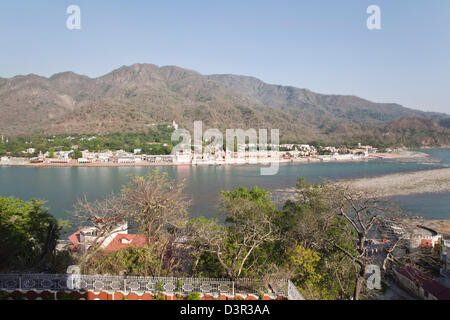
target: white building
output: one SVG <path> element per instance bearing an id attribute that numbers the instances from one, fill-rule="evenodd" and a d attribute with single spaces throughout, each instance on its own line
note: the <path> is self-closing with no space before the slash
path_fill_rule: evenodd
<path id="1" fill-rule="evenodd" d="M 422 226 L 418 226 L 412 230 L 410 236 L 410 250 L 413 251 L 425 247 L 434 248 L 436 244 L 441 242 L 442 235 L 435 231 L 429 228 Z"/>
<path id="2" fill-rule="evenodd" d="M 183 164 L 187 164 L 191 163 L 192 159 L 192 153 L 190 150 L 186 151 L 186 150 L 181 150 L 175 154 L 175 163 Z"/>
<path id="3" fill-rule="evenodd" d="M 97 160 L 100 162 L 102 162 L 106 163 L 110 161 L 109 160 L 113 155 L 114 154 L 110 151 L 106 151 L 104 152 L 100 152 L 96 154 Z"/>
<path id="4" fill-rule="evenodd" d="M 106 248 L 113 240 L 118 234 L 128 234 L 128 226 L 127 222 L 119 222 L 116 227 L 111 230 L 107 232 L 106 231 L 102 232 L 102 226 L 100 222 L 96 228 L 95 226 L 85 227 L 68 237 L 72 244 L 71 250 L 76 251 L 84 252 L 94 245 L 99 245 L 100 248 Z"/>
<path id="5" fill-rule="evenodd" d="M 72 150 L 68 151 L 58 151 L 53 154 L 58 157 L 60 159 L 69 160 L 70 158 L 70 154 L 74 151 Z"/>
<path id="6" fill-rule="evenodd" d="M 116 162 L 120 164 L 129 164 L 136 163 L 136 161 L 134 157 L 120 157 L 116 159 Z"/>
<path id="7" fill-rule="evenodd" d="M 86 158 L 79 158 L 78 161 L 79 164 L 83 164 L 90 163 L 90 161 Z"/>

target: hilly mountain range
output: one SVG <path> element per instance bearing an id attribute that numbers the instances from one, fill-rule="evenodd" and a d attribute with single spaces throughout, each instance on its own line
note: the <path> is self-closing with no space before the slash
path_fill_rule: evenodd
<path id="1" fill-rule="evenodd" d="M 7 136 L 26 135 L 34 133 L 53 134 L 136 132 L 149 130 L 157 123 L 177 121 L 182 127 L 192 129 L 194 120 L 202 120 L 206 128 L 255 128 L 280 129 L 282 141 L 300 142 L 321 141 L 328 143 L 358 142 L 371 143 L 385 142 L 410 146 L 417 145 L 450 145 L 450 115 L 418 111 L 395 104 L 374 103 L 354 96 L 316 94 L 309 90 L 287 86 L 271 85 L 252 77 L 232 75 L 202 75 L 197 72 L 173 66 L 160 67 L 150 64 L 136 64 L 122 67 L 98 78 L 91 78 L 70 72 L 59 73 L 47 78 L 35 75 L 19 76 L 7 79 L 0 78 L 0 133 Z"/>

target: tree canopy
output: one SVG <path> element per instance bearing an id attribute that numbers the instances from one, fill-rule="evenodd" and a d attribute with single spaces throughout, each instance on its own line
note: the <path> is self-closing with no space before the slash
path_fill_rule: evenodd
<path id="1" fill-rule="evenodd" d="M 58 223 L 55 219 L 44 206 L 45 202 L 40 200 L 35 200 L 25 201 L 11 197 L 8 198 L 0 197 L 0 233 L 1 237 L 0 244 L 0 271 L 18 271 L 31 269 L 35 269 L 48 247 L 56 244 L 56 240 L 59 235 Z M 56 232 L 52 235 L 53 239 L 49 239 L 50 229 L 56 227 Z"/>

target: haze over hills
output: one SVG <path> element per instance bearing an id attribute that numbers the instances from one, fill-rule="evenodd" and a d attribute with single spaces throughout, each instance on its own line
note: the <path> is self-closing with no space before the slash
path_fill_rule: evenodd
<path id="1" fill-rule="evenodd" d="M 150 64 L 137 64 L 122 67 L 98 78 L 91 78 L 70 72 L 59 73 L 47 78 L 35 75 L 19 76 L 8 79 L 0 79 L 0 134 L 15 135 L 36 133 L 55 134 L 129 132 L 148 130 L 155 123 L 174 121 L 191 130 L 194 120 L 202 120 L 206 128 L 255 128 L 280 129 L 282 141 L 309 142 L 313 140 L 320 140 L 329 143 L 338 143 L 351 141 L 400 143 L 407 145 L 421 144 L 430 145 L 449 145 L 449 116 L 445 114 L 431 113 L 406 108 L 397 104 L 374 103 L 354 96 L 327 95 L 288 86 L 271 85 L 251 77 L 232 75 L 215 75 L 205 76 L 193 71 L 173 66 L 160 67 Z"/>

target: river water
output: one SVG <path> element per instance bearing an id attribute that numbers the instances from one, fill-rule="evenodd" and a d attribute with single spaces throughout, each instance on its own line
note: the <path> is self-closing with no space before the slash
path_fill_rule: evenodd
<path id="1" fill-rule="evenodd" d="M 327 180 L 369 177 L 392 173 L 406 172 L 446 167 L 450 167 L 450 149 L 430 149 L 421 151 L 429 153 L 432 157 L 443 160 L 439 163 L 419 163 L 383 161 L 351 162 L 336 162 L 301 164 L 282 164 L 277 175 L 271 176 L 260 176 L 260 165 L 198 166 L 177 166 L 116 168 L 37 168 L 15 167 L 0 167 L 0 196 L 13 196 L 26 200 L 33 198 L 44 199 L 48 201 L 47 205 L 54 216 L 65 219 L 71 219 L 70 211 L 77 198 L 86 195 L 88 199 L 99 199 L 113 192 L 118 192 L 127 181 L 130 174 L 139 175 L 144 175 L 157 168 L 162 171 L 167 171 L 170 176 L 178 180 L 185 179 L 186 191 L 193 203 L 189 209 L 191 216 L 201 216 L 212 217 L 216 215 L 215 205 L 220 191 L 234 189 L 240 186 L 251 187 L 256 185 L 269 190 L 288 188 L 295 185 L 298 176 L 302 176 L 312 182 Z M 440 193 L 438 194 L 425 194 L 395 197 L 403 209 L 429 219 L 450 219 L 450 193 Z"/>

